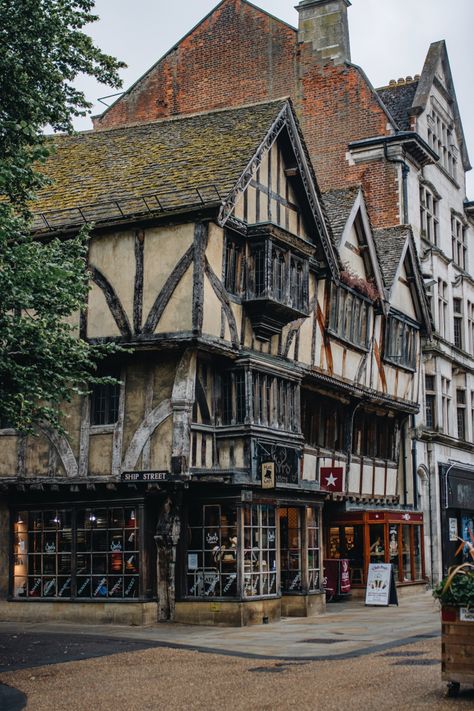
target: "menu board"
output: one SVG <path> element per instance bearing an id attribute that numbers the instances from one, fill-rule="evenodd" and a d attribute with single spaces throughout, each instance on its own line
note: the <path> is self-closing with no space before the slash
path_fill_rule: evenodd
<path id="1" fill-rule="evenodd" d="M 370 605 L 387 606 L 391 604 L 398 605 L 398 601 L 394 577 L 392 564 L 380 563 L 369 564 L 368 571 L 366 594 L 365 604 Z"/>

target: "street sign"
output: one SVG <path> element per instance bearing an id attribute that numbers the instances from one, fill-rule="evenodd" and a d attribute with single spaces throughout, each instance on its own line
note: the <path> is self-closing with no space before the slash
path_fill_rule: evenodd
<path id="1" fill-rule="evenodd" d="M 392 564 L 380 563 L 369 564 L 368 571 L 365 605 L 387 606 L 391 604 L 398 605 L 398 601 Z"/>

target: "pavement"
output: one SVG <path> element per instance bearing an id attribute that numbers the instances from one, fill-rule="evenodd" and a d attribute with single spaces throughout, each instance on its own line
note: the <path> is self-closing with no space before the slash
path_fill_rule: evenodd
<path id="1" fill-rule="evenodd" d="M 327 604 L 327 613 L 310 618 L 285 618 L 278 622 L 242 628 L 236 628 L 160 623 L 145 627 L 134 627 L 114 625 L 81 625 L 48 621 L 31 623 L 0 622 L 0 671 L 31 667 L 155 647 L 181 649 L 254 659 L 271 659 L 280 661 L 347 659 L 440 636 L 440 615 L 438 605 L 429 592 L 400 599 L 399 606 L 381 607 L 367 607 L 362 599 Z"/>

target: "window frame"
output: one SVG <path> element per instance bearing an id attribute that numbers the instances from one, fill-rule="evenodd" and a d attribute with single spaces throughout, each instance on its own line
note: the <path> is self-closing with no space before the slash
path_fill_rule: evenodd
<path id="1" fill-rule="evenodd" d="M 392 310 L 387 316 L 385 326 L 384 355 L 384 360 L 401 368 L 414 372 L 416 368 L 416 363 L 418 352 L 418 336 L 420 329 L 419 324 L 403 314 Z M 395 342 L 396 352 L 390 352 Z"/>
<path id="2" fill-rule="evenodd" d="M 68 502 L 49 503 L 26 506 L 17 506 L 11 510 L 11 536 L 10 599 L 23 601 L 124 602 L 134 602 L 145 599 L 152 599 L 152 595 L 146 596 L 143 591 L 150 589 L 146 584 L 144 558 L 148 556 L 144 548 L 144 505 L 136 500 L 129 501 L 89 502 L 72 503 Z M 105 512 L 108 524 L 113 511 L 121 511 L 125 522 L 125 512 L 134 512 L 128 519 L 134 521 L 133 525 L 94 527 L 94 522 L 98 520 L 98 514 Z M 49 578 L 48 585 L 55 579 L 54 587 L 58 591 L 69 588 L 69 595 L 32 595 L 27 583 L 31 577 L 35 580 L 36 589 L 44 590 L 44 580 Z M 40 516 L 42 522 L 45 515 L 54 513 L 54 518 L 48 522 L 53 525 L 40 527 L 28 526 L 22 517 Z M 23 555 L 34 563 L 40 563 L 37 572 L 29 572 L 35 568 L 28 567 L 23 575 L 16 574 L 17 561 Z M 84 535 L 84 541 L 90 540 L 89 548 L 80 549 L 80 534 L 85 532 L 87 528 L 79 526 L 81 512 L 89 514 L 89 536 Z M 16 578 L 25 579 L 27 595 L 16 595 Z M 80 557 L 90 557 L 90 570 L 81 576 Z M 54 556 L 54 570 L 45 573 L 44 558 Z M 101 544 L 94 548 L 95 533 L 105 534 L 106 548 Z M 70 560 L 69 570 L 59 572 L 60 559 L 67 556 Z M 59 543 L 65 531 L 70 544 L 61 550 Z M 110 595 L 109 590 L 117 586 L 121 585 L 122 595 Z M 90 595 L 82 595 L 81 586 L 89 581 Z M 126 532 L 133 533 L 132 544 L 127 548 Z M 37 540 L 42 551 L 30 551 L 30 546 L 38 546 Z M 94 571 L 94 564 L 99 568 L 105 564 L 105 571 Z M 126 585 L 129 593 L 135 588 L 135 595 L 125 595 Z M 62 526 L 63 520 L 70 521 L 67 528 Z M 21 535 L 26 543 L 22 550 Z M 113 568 L 120 564 L 120 570 Z M 127 555 L 135 560 L 128 560 Z M 48 566 L 53 561 L 48 559 Z"/>
<path id="3" fill-rule="evenodd" d="M 373 317 L 373 303 L 369 298 L 343 284 L 331 282 L 330 293 L 330 304 L 327 327 L 328 332 L 335 337 L 349 343 L 356 348 L 368 351 L 369 347 L 369 339 Z M 347 308 L 350 304 L 350 312 Z M 362 317 L 365 312 L 365 318 Z"/>

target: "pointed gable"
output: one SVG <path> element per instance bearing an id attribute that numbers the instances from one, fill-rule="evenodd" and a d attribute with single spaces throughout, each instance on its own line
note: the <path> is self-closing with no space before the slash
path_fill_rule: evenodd
<path id="1" fill-rule="evenodd" d="M 331 227 L 335 246 L 338 252 L 343 268 L 360 277 L 374 283 L 379 293 L 383 295 L 383 280 L 362 190 L 359 186 L 352 186 L 346 189 L 333 190 L 323 193 L 323 200 Z"/>
<path id="2" fill-rule="evenodd" d="M 410 227 L 402 226 L 383 229 L 376 229 L 373 233 L 386 290 L 386 295 L 391 308 L 394 308 L 416 319 L 421 325 L 423 331 L 429 335 L 431 331 L 431 317 L 419 261 Z"/>

